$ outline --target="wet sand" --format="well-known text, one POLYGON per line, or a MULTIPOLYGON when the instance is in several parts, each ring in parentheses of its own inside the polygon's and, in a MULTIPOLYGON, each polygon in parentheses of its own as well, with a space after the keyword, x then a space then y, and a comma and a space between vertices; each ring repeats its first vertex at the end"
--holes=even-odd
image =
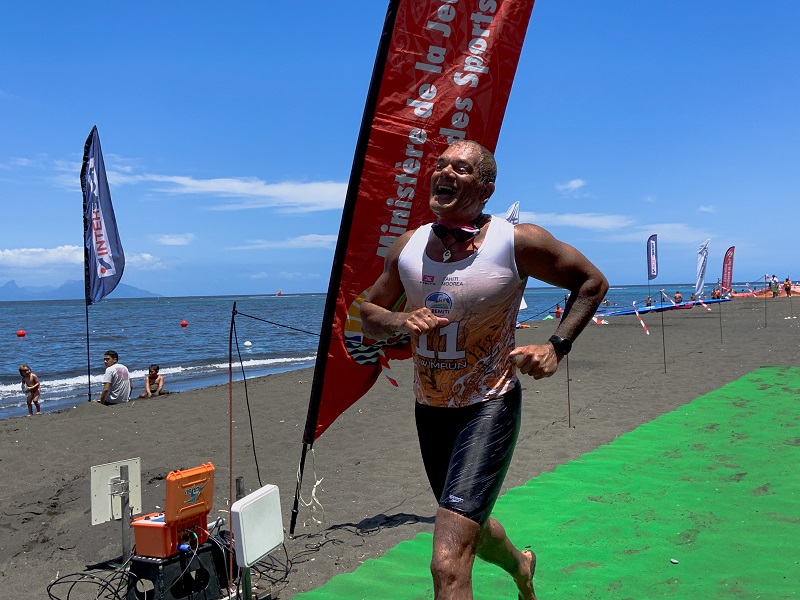
MULTIPOLYGON (((226 385, 107 407, 89 402, 59 413, 0 421, 0 531, 0 575, 5 598, 47 598, 46 585, 65 574, 82 572, 86 566, 121 555, 121 527, 117 521, 91 526, 90 469, 93 465, 140 457, 143 513, 158 511, 164 502, 164 478, 170 471, 212 462, 216 468, 213 517, 224 516, 232 488, 231 477, 243 477, 247 492, 269 483, 280 487, 284 527, 288 528, 312 374, 309 369, 249 380, 247 384, 250 416, 242 383, 233 387, 233 447, 229 443, 229 391, 226 385)), ((762 365, 799 365, 800 325, 800 302, 782 297, 765 300, 744 298, 713 306, 710 312, 701 307, 644 316, 651 335, 647 336, 635 316, 610 318, 609 325, 589 325, 556 375, 544 381, 523 378, 524 422, 505 488, 519 485, 538 474, 577 457, 762 365)), ((338 573, 348 571, 420 531, 431 531, 435 506, 418 453, 414 429, 410 361, 391 364, 402 386, 398 391, 382 378, 369 394, 348 411, 319 439, 307 461, 302 497, 310 501, 315 480, 316 510, 301 506, 295 540, 286 539, 287 572, 271 571, 273 597, 285 599, 320 585, 338 573)), ((517 331, 519 344, 545 341, 556 327, 555 320, 532 322, 535 327, 517 331)), ((88 590, 69 598, 94 597, 88 590)), ((283 549, 272 554, 286 564, 283 549)))

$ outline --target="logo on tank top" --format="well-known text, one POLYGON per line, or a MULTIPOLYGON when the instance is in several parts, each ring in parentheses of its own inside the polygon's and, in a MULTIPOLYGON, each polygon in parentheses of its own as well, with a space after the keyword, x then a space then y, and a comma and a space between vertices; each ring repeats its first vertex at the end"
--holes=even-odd
POLYGON ((422 283, 425 284, 434 284, 435 282, 435 276, 433 275, 427 275, 423 274, 422 277, 422 283))
POLYGON ((425 299, 424 305, 435 315, 441 317, 446 317, 452 309, 453 305, 453 299, 445 292, 438 291, 428 295, 425 299))

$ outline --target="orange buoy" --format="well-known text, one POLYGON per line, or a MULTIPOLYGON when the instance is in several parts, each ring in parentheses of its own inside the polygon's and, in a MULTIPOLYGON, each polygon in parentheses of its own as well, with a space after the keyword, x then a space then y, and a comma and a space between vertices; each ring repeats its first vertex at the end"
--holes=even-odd
POLYGON ((25 337, 26 333, 27 332, 23 329, 21 329, 17 331, 17 337, 21 338, 25 337))
POLYGON ((180 325, 185 328, 186 327, 188 326, 188 322, 186 320, 182 320, 180 325))

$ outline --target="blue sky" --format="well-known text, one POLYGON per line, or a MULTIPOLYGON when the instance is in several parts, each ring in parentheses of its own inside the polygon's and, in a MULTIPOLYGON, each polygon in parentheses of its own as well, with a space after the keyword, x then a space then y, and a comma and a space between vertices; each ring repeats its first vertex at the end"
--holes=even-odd
MULTIPOLYGON (((98 126, 127 264, 123 282, 165 295, 251 294, 325 291, 355 144, 386 6, 383 0, 283 2, 268 0, 222 4, 198 2, 87 2, 77 5, 55 1, 6 4, 0 24, 0 286, 13 278, 19 285, 44 286, 82 278, 82 224, 79 176, 84 142, 93 125, 98 126)), ((753 280, 768 273, 800 280, 797 236, 800 136, 800 3, 794 0, 673 2, 537 0, 497 148, 498 183, 488 209, 498 215, 519 199, 524 220, 541 224, 559 238, 579 248, 605 272, 612 284, 646 284, 645 242, 652 232, 659 235, 660 274, 655 283, 693 282, 698 245, 711 238, 707 281, 719 278, 724 250, 736 245, 734 281, 753 280)))

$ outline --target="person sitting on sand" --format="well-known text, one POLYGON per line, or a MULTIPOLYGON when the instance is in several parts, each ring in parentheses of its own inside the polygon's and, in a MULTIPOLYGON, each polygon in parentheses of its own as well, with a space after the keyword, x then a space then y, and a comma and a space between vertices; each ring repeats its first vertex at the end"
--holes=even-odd
POLYGON ((26 396, 27 405, 29 416, 33 416, 33 405, 35 405, 37 414, 41 414, 39 401, 40 395, 40 382, 38 376, 31 371, 29 365, 22 363, 19 367, 19 372, 22 379, 22 389, 26 396))
POLYGON ((680 303, 683 302, 682 295, 680 292, 681 291, 676 291, 675 295, 674 296, 674 300, 676 303, 680 303))
POLYGON ((144 379, 144 392, 138 396, 142 398, 169 394, 169 391, 163 387, 164 378, 159 373, 160 368, 158 364, 151 364, 148 371, 148 375, 144 379))
POLYGON ((104 353, 104 363, 107 367, 103 377, 103 385, 99 402, 103 405, 110 405, 129 402, 132 390, 132 383, 129 372, 126 366, 118 362, 118 353, 113 350, 109 350, 104 353))

